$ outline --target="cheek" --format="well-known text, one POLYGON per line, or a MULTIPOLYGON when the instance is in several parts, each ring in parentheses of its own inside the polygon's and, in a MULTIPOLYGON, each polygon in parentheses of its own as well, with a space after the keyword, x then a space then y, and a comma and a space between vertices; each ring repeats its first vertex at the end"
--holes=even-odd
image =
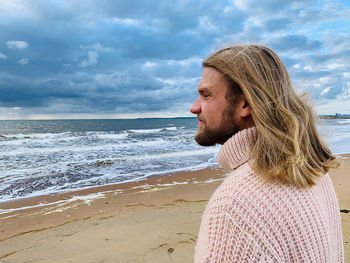
POLYGON ((221 113, 219 113, 212 111, 208 110, 203 116, 205 121, 205 124, 210 127, 214 128, 219 125, 221 118, 221 113))
POLYGON ((220 122, 221 120, 224 114, 223 115, 225 108, 221 105, 216 104, 214 105, 209 105, 212 107, 207 107, 206 110, 206 115, 209 120, 210 118, 210 122, 213 124, 221 123, 220 122))

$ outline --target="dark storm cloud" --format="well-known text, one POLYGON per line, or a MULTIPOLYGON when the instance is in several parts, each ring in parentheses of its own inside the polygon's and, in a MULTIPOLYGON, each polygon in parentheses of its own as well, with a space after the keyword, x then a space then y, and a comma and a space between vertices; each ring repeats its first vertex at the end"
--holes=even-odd
POLYGON ((307 36, 301 35, 287 35, 281 37, 275 38, 270 41, 268 41, 269 45, 270 46, 278 51, 285 52, 306 52, 320 49, 322 45, 322 42, 317 40, 311 40, 306 37, 307 36))
POLYGON ((291 19, 287 18, 276 18, 274 19, 270 19, 264 22, 263 26, 266 31, 279 31, 284 30, 290 26, 293 22, 291 19))
POLYGON ((235 1, 237 7, 247 11, 247 12, 254 13, 259 12, 263 15, 268 15, 275 14, 278 12, 287 8, 290 9, 294 9, 301 5, 304 7, 308 5, 308 4, 312 4, 316 2, 315 0, 293 0, 289 1, 271 0, 266 0, 262 3, 261 1, 257 0, 235 0, 234 3, 235 1))
POLYGON ((262 5, 258 0, 212 1, 127 1, 73 0, 68 2, 52 1, 17 1, 13 4, 5 2, 1 3, 2 15, 0 22, 0 107, 30 109, 32 113, 92 113, 96 114, 163 112, 167 111, 188 112, 188 106, 195 98, 195 89, 201 74, 201 60, 210 52, 229 43, 256 43, 270 46, 280 53, 296 83, 323 99, 336 99, 348 86, 348 77, 343 73, 349 70, 348 32, 335 32, 335 23, 340 20, 338 14, 343 14, 342 26, 349 16, 348 7, 342 2, 336 3, 311 1, 288 1, 268 0, 262 5), (328 31, 324 20, 331 24, 328 31), (314 27, 322 29, 315 32, 314 27))

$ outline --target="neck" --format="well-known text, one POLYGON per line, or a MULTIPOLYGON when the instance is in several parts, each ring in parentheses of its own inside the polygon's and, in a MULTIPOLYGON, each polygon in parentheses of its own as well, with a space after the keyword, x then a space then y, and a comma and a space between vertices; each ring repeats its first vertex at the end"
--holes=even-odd
POLYGON ((255 124, 253 120, 251 114, 250 116, 243 118, 242 119, 242 123, 240 128, 242 128, 239 130, 249 129, 247 128, 255 127, 255 124))

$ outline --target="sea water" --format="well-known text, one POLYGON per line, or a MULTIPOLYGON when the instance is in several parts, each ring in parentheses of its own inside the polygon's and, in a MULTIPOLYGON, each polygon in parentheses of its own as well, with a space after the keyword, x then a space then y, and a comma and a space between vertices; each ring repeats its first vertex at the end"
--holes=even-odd
MULTIPOLYGON (((197 118, 170 118, 168 119, 99 120, 49 120, 27 121, 0 121, 0 202, 19 198, 66 192, 96 186, 106 185, 138 180, 157 175, 164 175, 175 172, 197 170, 217 165, 215 156, 220 146, 204 147, 197 145, 193 138, 197 128, 197 118)), ((335 153, 350 153, 350 120, 333 119, 324 121, 319 128, 335 153)))

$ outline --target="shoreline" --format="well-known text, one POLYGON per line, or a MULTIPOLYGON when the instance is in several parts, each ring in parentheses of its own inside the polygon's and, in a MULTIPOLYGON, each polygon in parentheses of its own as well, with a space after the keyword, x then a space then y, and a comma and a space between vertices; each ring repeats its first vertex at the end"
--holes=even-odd
MULTIPOLYGON (((35 197, 4 203, 0 203, 0 209, 14 209, 28 206, 28 208, 0 214, 0 262, 120 262, 193 262, 193 251, 199 228, 201 216, 210 197, 225 177, 226 171, 220 168, 211 168, 202 170, 176 173, 164 176, 158 176, 135 182, 96 187, 78 191, 55 195, 35 197)), ((343 160, 340 168, 329 172, 338 197, 340 209, 350 209, 350 198, 348 191, 350 184, 350 154, 341 154, 339 158, 343 160)), ((350 261, 350 213, 341 213, 345 255, 345 262, 350 261)))
POLYGON ((139 191, 147 190, 158 187, 160 191, 163 190, 165 186, 170 187, 180 184, 185 184, 190 183, 199 179, 198 183, 205 182, 209 182, 208 180, 215 178, 207 178, 208 176, 203 177, 202 173, 207 174, 214 174, 210 177, 227 174, 224 170, 218 166, 213 166, 202 169, 186 171, 182 171, 171 173, 166 173, 137 180, 98 186, 94 186, 82 189, 73 190, 61 193, 55 193, 43 195, 24 197, 2 201, 0 201, 0 220, 3 213, 1 210, 12 209, 19 209, 25 207, 31 208, 30 207, 42 204, 42 206, 61 201, 68 200, 74 197, 84 196, 102 193, 107 193, 111 192, 118 193, 131 193, 139 191))
MULTIPOLYGON (((182 188, 186 186, 192 185, 209 184, 213 183, 218 184, 224 179, 227 172, 220 168, 216 167, 199 170, 176 173, 167 175, 157 176, 133 182, 129 182, 104 186, 100 186, 59 194, 40 196, 8 201, 0 203, 0 222, 4 220, 9 221, 13 218, 21 217, 26 218, 32 215, 42 215, 46 216, 52 214, 59 214, 68 210, 76 210, 82 206, 89 207, 96 202, 100 202, 106 199, 126 199, 133 195, 142 194, 150 194, 167 190, 173 190, 177 188, 182 188)), ((0 224, 0 242, 11 236, 12 231, 4 231, 4 226, 0 224)), ((178 200, 183 199, 179 195, 178 200)), ((24 232, 31 230, 24 229, 24 232)))
MULTIPOLYGON (((73 190, 69 190, 66 192, 43 195, 24 197, 2 201, 0 201, 0 220, 2 214, 1 210, 14 208, 15 209, 34 205, 38 205, 41 203, 47 203, 48 204, 60 201, 67 200, 76 196, 86 196, 92 194, 112 192, 124 192, 128 193, 135 192, 139 188, 145 187, 145 189, 158 185, 162 186, 162 184, 171 184, 170 181, 173 180, 173 186, 178 183, 190 182, 191 179, 195 179, 194 175, 203 171, 220 171, 220 173, 225 174, 226 172, 218 165, 213 165, 213 166, 198 170, 182 171, 170 173, 166 173, 148 177, 137 180, 98 186, 93 186, 81 189, 73 190)), ((350 158, 350 152, 341 153, 335 154, 339 159, 350 158)), ((202 180, 204 176, 200 176, 202 180)), ((166 186, 171 187, 172 185, 168 185, 166 186)))

